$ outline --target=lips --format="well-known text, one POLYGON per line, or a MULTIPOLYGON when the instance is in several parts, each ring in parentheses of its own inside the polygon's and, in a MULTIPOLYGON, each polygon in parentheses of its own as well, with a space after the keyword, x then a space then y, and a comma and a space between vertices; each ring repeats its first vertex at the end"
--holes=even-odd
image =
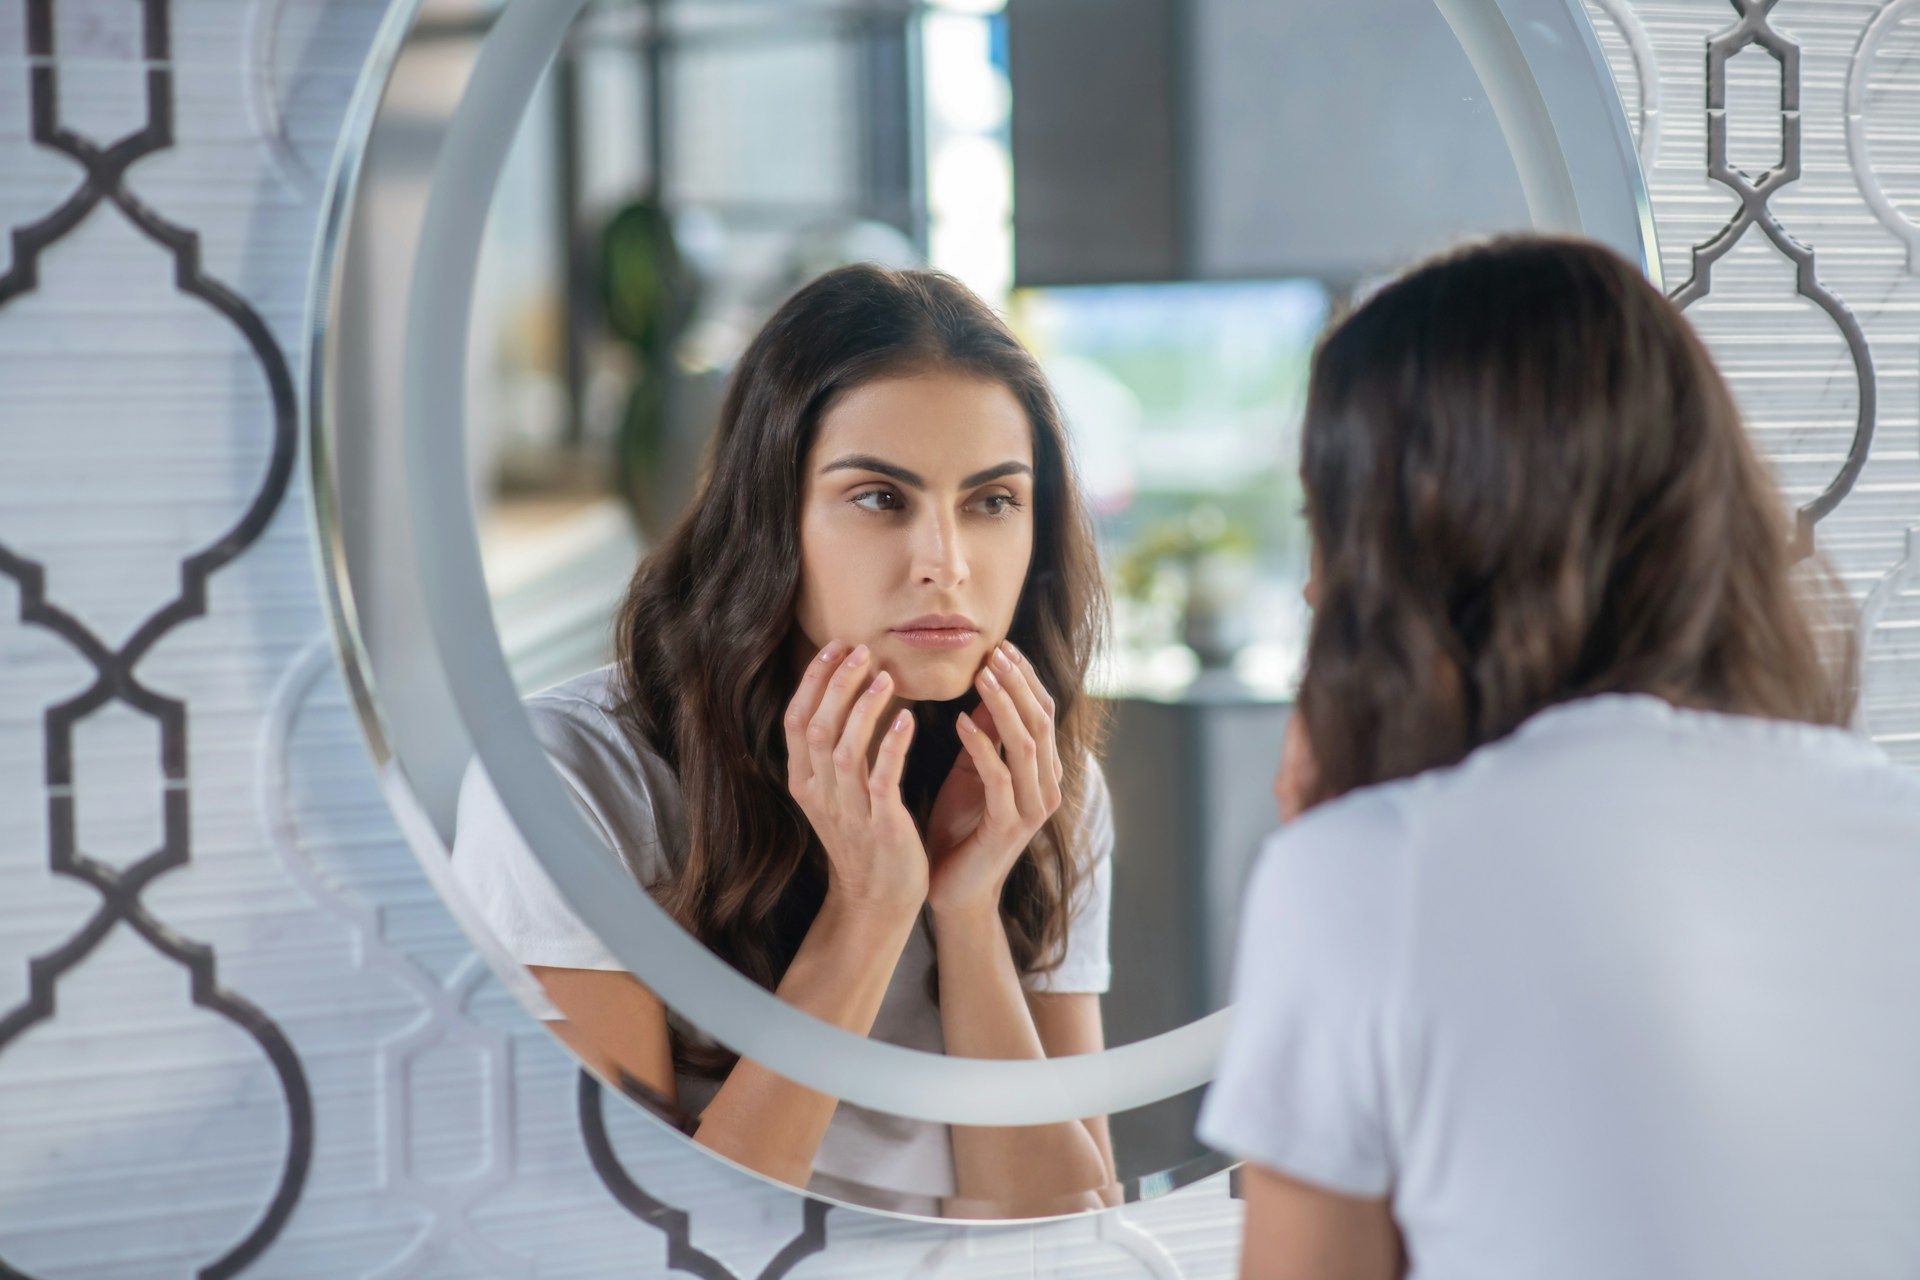
POLYGON ((936 649, 958 649, 972 644, 980 638, 978 629, 971 619, 959 614, 927 614, 899 625, 891 630, 904 641, 919 648, 936 649))

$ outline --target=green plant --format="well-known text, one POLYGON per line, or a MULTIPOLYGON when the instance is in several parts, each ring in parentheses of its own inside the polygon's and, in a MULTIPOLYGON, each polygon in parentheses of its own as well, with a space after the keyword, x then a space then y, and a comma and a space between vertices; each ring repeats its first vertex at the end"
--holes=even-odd
POLYGON ((669 217, 657 202, 643 197, 624 206, 610 216, 600 235, 600 299, 608 331, 631 350, 636 378, 615 437, 616 485, 643 530, 657 535, 661 521, 649 496, 647 478, 661 466, 670 422, 669 408, 674 358, 681 336, 697 308, 701 291, 699 278, 681 255, 669 217))
POLYGON ((1176 568, 1184 578, 1190 578, 1196 565, 1210 556, 1252 556, 1256 547, 1253 531, 1241 521, 1230 518, 1219 506, 1201 503, 1179 519, 1155 522, 1142 529, 1116 563, 1116 586, 1121 594, 1136 600, 1148 600, 1163 569, 1176 568))

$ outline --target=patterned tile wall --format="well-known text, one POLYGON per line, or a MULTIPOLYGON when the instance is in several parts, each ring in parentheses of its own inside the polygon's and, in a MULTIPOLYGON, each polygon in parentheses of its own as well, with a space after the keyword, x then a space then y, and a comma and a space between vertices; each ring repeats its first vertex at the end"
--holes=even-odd
MULTIPOLYGON (((684 1275, 713 1280, 786 1277, 1228 1276, 1238 1213, 1220 1179, 1101 1219, 1039 1229, 947 1229, 830 1210, 723 1169, 599 1092, 501 992, 431 895, 378 796, 324 638, 297 459, 303 296, 321 180, 350 89, 384 4, 371 0, 0 0, 0 604, 0 1277, 460 1277, 684 1275)), ((1917 766, 1920 762, 1920 521, 1920 1, 1590 0, 1650 173, 1666 281, 1714 346, 1819 545, 1865 604, 1870 629, 1866 727, 1917 766)))

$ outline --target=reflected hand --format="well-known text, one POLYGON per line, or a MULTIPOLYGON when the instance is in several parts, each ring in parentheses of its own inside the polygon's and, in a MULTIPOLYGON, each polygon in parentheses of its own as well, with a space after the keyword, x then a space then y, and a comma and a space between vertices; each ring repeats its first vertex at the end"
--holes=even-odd
POLYGON ((883 731, 880 748, 869 766, 870 750, 894 685, 889 672, 868 677, 872 655, 864 644, 851 650, 836 640, 827 644, 808 666, 784 716, 789 789, 821 841, 828 859, 828 893, 850 906, 896 915, 917 913, 927 896, 927 858, 912 817, 901 798, 900 779, 913 729, 913 717, 903 709, 883 731))
POLYGON ((1008 643, 997 647, 974 681, 982 704, 955 722, 964 748, 934 802, 927 825, 927 845, 932 864, 927 899, 936 915, 983 914, 997 917, 1001 891, 1009 873, 1041 827, 1060 806, 1063 772, 1054 731, 1055 700, 1043 687, 1029 661, 1008 643))

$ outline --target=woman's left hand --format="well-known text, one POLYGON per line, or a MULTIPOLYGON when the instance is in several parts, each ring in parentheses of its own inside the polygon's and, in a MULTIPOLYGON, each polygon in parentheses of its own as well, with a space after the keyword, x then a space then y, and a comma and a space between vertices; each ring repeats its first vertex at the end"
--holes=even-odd
POLYGON ((997 918, 1001 891, 1010 871, 1038 831, 1060 806, 1063 772, 1054 731, 1055 704, 1028 660, 1009 644, 998 645, 975 679, 981 706, 955 722, 964 747, 934 803, 926 828, 926 844, 931 862, 928 901, 936 917, 976 914, 997 918))

